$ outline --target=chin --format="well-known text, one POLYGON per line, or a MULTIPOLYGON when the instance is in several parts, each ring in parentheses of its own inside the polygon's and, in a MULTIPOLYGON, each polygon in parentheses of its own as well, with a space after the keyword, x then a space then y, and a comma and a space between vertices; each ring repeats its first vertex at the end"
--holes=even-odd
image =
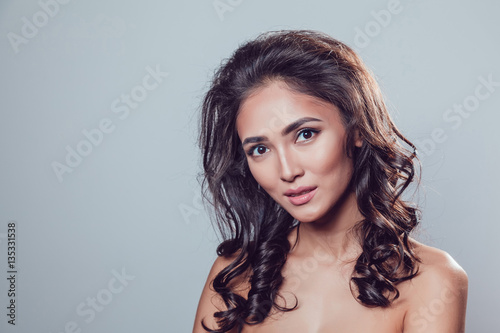
POLYGON ((318 221, 324 215, 317 212, 301 212, 293 211, 297 209, 297 207, 293 207, 295 208, 290 211, 288 211, 295 219, 302 223, 312 223, 318 221))

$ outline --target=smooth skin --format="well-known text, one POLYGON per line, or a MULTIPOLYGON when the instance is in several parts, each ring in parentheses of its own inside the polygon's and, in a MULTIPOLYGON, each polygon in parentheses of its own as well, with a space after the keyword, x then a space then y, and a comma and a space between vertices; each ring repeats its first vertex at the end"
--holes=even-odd
MULTIPOLYGON (((280 291, 282 297, 277 303, 291 307, 298 300, 299 306, 291 312, 274 311, 262 324, 242 328, 244 333, 258 332, 263 333, 285 332, 290 333, 370 333, 464 333, 468 282, 466 272, 444 251, 410 240, 416 253, 422 260, 419 274, 411 280, 399 284, 400 297, 387 308, 362 306, 352 295, 349 282, 357 258, 361 252, 359 242, 349 230, 363 218, 358 208, 355 195, 347 187, 353 171, 352 161, 347 155, 344 148, 346 133, 337 107, 313 97, 291 91, 284 82, 274 81, 253 92, 242 104, 236 122, 237 129, 253 177, 270 196, 301 223, 299 240, 290 252, 282 272, 285 279, 280 291), (301 187, 313 188, 315 193, 312 199, 304 204, 293 203, 285 192, 301 187)), ((215 261, 202 293, 195 320, 193 333, 202 333, 201 319, 210 327, 217 328, 213 313, 225 308, 221 298, 213 290, 211 283, 217 273, 230 263, 232 258, 219 258, 215 261)), ((233 283, 240 294, 246 296, 249 289, 248 274, 233 283)), ((291 232, 289 238, 291 244, 295 244, 297 233, 291 232)), ((356 134, 355 146, 361 147, 363 140, 356 134)))

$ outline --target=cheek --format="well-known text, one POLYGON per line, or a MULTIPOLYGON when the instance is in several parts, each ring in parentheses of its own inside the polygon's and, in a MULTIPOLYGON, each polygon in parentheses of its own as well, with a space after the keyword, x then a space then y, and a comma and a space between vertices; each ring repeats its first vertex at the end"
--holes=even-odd
POLYGON ((309 170, 311 170, 314 174, 318 175, 327 176, 332 176, 331 172, 340 172, 345 169, 351 167, 350 159, 347 157, 343 151, 343 146, 340 144, 336 144, 334 145, 324 145, 315 150, 315 151, 308 154, 306 161, 309 170))
POLYGON ((275 181, 276 176, 274 173, 274 168, 268 163, 252 163, 252 161, 248 161, 250 171, 252 175, 256 181, 262 188, 268 192, 272 189, 273 184, 275 181))

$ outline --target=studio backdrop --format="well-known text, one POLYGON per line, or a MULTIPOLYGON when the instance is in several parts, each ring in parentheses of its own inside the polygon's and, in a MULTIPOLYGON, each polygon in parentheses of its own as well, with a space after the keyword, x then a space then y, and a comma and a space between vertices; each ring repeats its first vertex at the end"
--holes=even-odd
MULTIPOLYGON (((500 328, 498 275, 499 201, 500 43, 500 1, 364 0, 360 1, 234 0, 150 1, 3 0, 0 4, 0 332, 93 333, 126 332, 190 332, 201 291, 216 255, 215 250, 219 240, 201 200, 197 176, 200 171, 200 154, 196 143, 201 100, 215 69, 242 43, 265 31, 285 29, 309 29, 322 31, 354 47, 374 73, 388 101, 391 115, 402 132, 417 145, 423 166, 421 187, 416 198, 423 210, 422 223, 414 237, 451 254, 469 275, 467 332, 497 332, 500 328)), ((430 315, 439 315, 445 308, 438 304, 430 315)))

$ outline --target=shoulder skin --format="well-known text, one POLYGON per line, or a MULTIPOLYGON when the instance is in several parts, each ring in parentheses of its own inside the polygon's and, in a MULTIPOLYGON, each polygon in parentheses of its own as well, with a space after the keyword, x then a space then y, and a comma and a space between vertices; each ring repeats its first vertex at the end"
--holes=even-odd
MULTIPOLYGON (((217 329, 219 328, 213 313, 227 309, 222 299, 218 293, 214 291, 212 283, 217 274, 231 263, 236 258, 236 254, 230 257, 217 257, 209 273, 199 301, 193 329, 193 333, 206 333, 201 324, 202 319, 206 326, 213 329, 217 329)), ((236 287, 232 290, 237 290, 242 296, 246 296, 249 288, 243 283, 247 277, 242 277, 230 284, 236 287)), ((237 329, 227 332, 230 333, 236 333, 237 329)))
POLYGON ((415 252, 423 262, 419 266, 419 274, 409 282, 407 292, 408 306, 405 316, 403 333, 463 333, 465 329, 465 317, 468 287, 468 278, 466 273, 450 255, 444 251, 413 241, 415 252))

